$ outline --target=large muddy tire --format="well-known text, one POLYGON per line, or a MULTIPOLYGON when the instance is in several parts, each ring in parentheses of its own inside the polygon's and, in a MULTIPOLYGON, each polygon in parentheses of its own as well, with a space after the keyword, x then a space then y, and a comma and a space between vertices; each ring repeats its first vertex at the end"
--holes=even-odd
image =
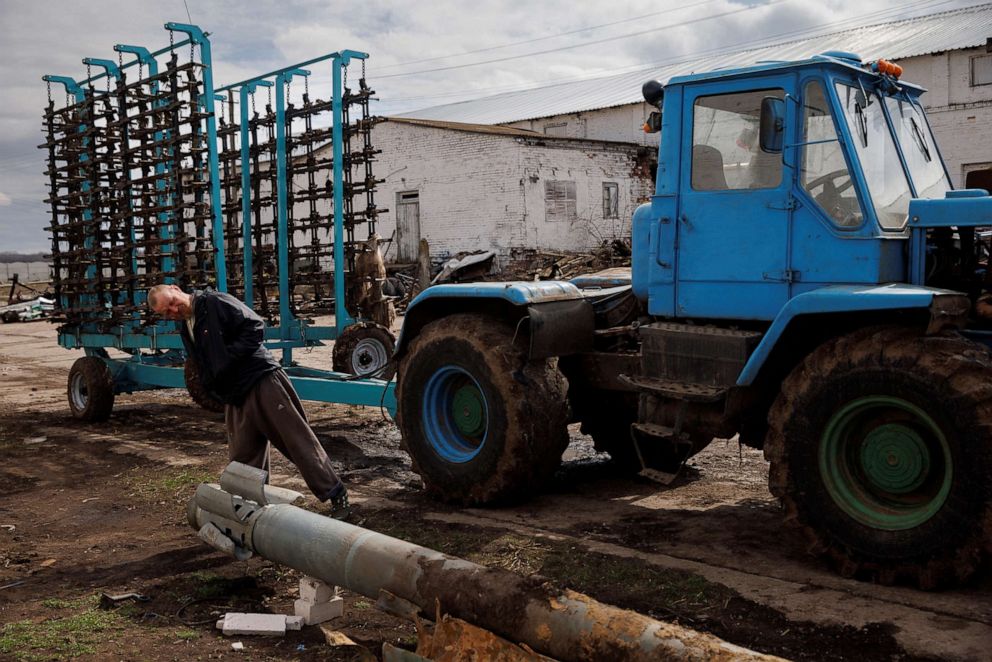
POLYGON ((926 337, 910 329, 875 327, 832 340, 814 351, 788 376, 770 412, 765 454, 770 463, 770 490, 783 501, 787 521, 802 527, 810 543, 809 551, 829 558, 844 575, 890 584, 904 581, 929 590, 963 581, 975 572, 992 546, 992 374, 992 357, 985 348, 954 333, 926 337))
POLYGON ((395 367, 392 361, 396 340, 394 335, 383 326, 369 322, 362 322, 347 327, 340 337, 335 340, 332 357, 333 371, 362 376, 366 375, 385 380, 391 380, 395 373, 395 367))
MULTIPOLYGON (((573 405, 581 422, 581 432, 593 438, 596 450, 608 453, 614 466, 622 473, 631 474, 639 472, 643 467, 634 445, 630 426, 638 421, 638 394, 611 392, 596 392, 580 397, 573 405)), ((691 447, 683 445, 677 447, 662 440, 643 439, 640 443, 640 451, 648 467, 671 473, 676 473, 684 462, 704 449, 709 444, 694 440, 691 447)))
POLYGON ((191 358, 187 358, 184 365, 184 377, 187 390, 192 400, 201 407, 208 411, 217 413, 225 411, 225 404, 213 397, 210 393, 203 385, 200 376, 199 367, 195 360, 191 358))
POLYGON ((70 410, 75 418, 86 421, 98 422, 107 420, 111 414, 115 397, 113 377, 107 364, 99 357, 87 356, 77 359, 73 364, 68 375, 67 393, 70 410))
POLYGON ((397 422, 403 436, 403 444, 413 461, 413 470, 420 474, 429 493, 448 501, 469 505, 515 501, 538 491, 551 479, 568 444, 566 382, 557 366, 557 359, 526 360, 526 343, 519 337, 514 344, 514 328, 485 315, 455 314, 427 325, 413 341, 400 364, 396 392, 398 406, 397 422))

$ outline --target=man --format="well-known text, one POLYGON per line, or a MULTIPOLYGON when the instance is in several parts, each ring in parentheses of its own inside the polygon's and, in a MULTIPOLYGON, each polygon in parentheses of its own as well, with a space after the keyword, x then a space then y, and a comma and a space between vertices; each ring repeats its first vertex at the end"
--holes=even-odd
POLYGON ((270 442, 298 468, 309 488, 321 502, 331 501, 330 516, 341 519, 347 518, 350 513, 347 490, 332 468, 328 457, 309 425, 302 404, 286 374, 263 344, 264 321, 240 301, 230 295, 210 290, 185 293, 177 285, 156 285, 148 291, 147 302, 152 311, 166 319, 181 321, 181 336, 187 355, 197 363, 203 385, 212 395, 225 404, 225 421, 228 435, 230 460, 268 470, 270 442))

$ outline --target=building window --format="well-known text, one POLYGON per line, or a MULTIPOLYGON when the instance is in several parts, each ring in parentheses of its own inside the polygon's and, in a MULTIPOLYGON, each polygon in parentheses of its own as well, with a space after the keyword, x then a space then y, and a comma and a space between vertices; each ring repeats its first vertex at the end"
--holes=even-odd
POLYGON ((567 122, 558 122, 544 125, 544 134, 548 136, 559 137, 565 137, 567 134, 567 122))
POLYGON ((992 84, 992 55, 982 55, 971 58, 971 86, 979 86, 992 84))
POLYGON ((619 206, 618 183, 603 182, 603 219, 612 219, 619 218, 619 206))
POLYGON ((577 215, 576 196, 576 186, 574 181, 549 181, 545 180, 546 221, 574 221, 577 215))

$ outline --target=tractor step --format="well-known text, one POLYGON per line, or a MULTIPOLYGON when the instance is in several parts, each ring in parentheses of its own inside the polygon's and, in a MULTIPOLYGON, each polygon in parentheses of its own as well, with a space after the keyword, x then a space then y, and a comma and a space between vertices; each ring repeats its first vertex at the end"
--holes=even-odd
POLYGON ((694 402, 715 402, 723 398, 729 392, 728 388, 660 379, 656 378, 626 375, 620 375, 620 380, 639 391, 658 396, 679 400, 694 402))

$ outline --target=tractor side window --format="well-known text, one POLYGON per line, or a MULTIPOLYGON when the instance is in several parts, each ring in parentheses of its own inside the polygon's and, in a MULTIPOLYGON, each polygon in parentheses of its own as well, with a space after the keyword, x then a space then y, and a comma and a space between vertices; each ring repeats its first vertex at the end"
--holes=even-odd
POLYGON ((784 98, 784 90, 775 89, 700 97, 694 103, 691 184, 694 190, 708 191, 777 188, 782 180, 782 159, 780 154, 769 154, 761 150, 758 138, 761 102, 763 98, 770 96, 784 98))
POLYGON ((841 227, 857 227, 863 223, 863 215, 857 196, 853 180, 848 169, 832 116, 831 107, 821 83, 815 80, 805 84, 803 100, 803 151, 800 177, 802 186, 825 212, 841 227))

